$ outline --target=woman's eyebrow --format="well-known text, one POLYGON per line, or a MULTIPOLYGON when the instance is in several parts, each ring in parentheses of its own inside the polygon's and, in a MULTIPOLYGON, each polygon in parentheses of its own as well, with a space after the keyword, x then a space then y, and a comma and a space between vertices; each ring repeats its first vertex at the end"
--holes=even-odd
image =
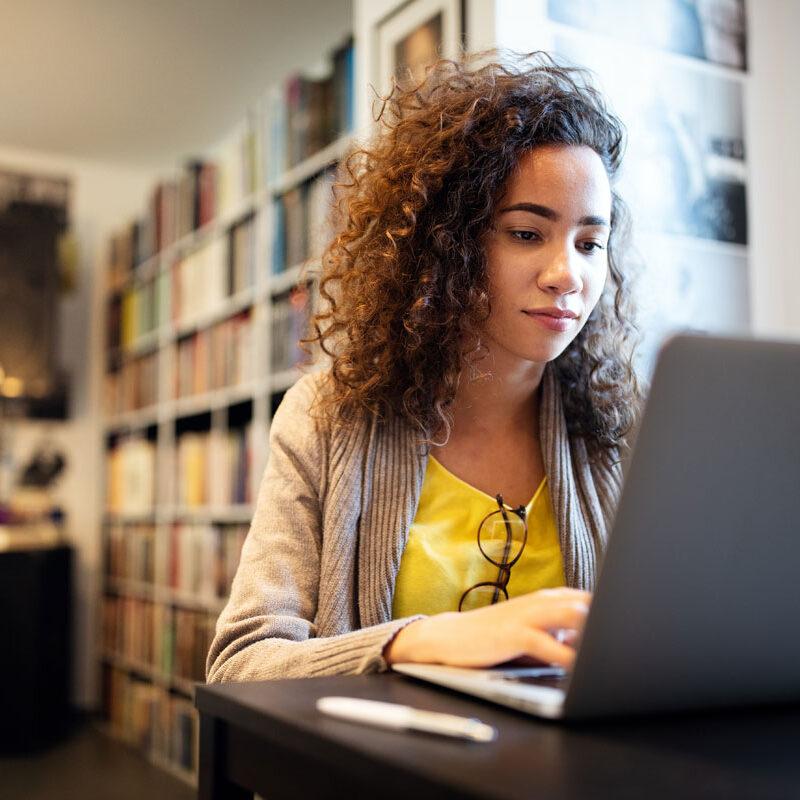
MULTIPOLYGON (((561 217, 560 213, 553 209, 539 204, 527 202, 520 202, 500 209, 500 214, 516 211, 523 211, 535 214, 552 221, 558 221, 561 217)), ((588 215, 578 219, 578 225, 584 225, 610 227, 610 222, 602 216, 588 215)))

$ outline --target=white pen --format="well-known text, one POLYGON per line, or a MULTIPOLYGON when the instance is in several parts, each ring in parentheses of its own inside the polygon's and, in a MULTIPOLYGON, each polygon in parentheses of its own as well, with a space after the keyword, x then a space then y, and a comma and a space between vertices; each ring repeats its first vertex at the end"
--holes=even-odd
POLYGON ((491 742, 497 737, 497 729, 477 719, 436 712, 426 711, 404 705, 347 697, 329 696, 317 699, 316 707, 319 711, 327 715, 351 721, 397 730, 414 730, 438 734, 480 742, 491 742))

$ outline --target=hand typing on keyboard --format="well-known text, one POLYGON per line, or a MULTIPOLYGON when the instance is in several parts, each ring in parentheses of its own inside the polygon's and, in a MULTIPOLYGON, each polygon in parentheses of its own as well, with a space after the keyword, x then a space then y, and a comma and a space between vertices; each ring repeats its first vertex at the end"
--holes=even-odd
POLYGON ((591 599, 590 593, 574 589, 563 588, 542 590, 486 607, 468 611, 437 614, 411 623, 400 631, 383 652, 388 664, 400 662, 434 663, 468 667, 488 667, 516 659, 556 665, 566 668, 571 667, 575 656, 574 645, 583 628, 591 599))

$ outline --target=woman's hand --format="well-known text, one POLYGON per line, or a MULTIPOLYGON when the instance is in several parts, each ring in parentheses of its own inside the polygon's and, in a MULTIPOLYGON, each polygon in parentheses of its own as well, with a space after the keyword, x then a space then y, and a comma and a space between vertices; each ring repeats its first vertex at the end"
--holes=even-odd
POLYGON ((385 649, 384 658, 388 664, 403 662, 434 663, 465 667, 488 667, 517 658, 526 657, 567 668, 571 667, 575 656, 574 649, 565 641, 573 642, 583 627, 591 599, 591 593, 574 589, 563 588, 542 590, 475 610, 437 614, 409 624, 398 633, 385 649), (576 633, 557 638, 553 632, 564 630, 576 633))

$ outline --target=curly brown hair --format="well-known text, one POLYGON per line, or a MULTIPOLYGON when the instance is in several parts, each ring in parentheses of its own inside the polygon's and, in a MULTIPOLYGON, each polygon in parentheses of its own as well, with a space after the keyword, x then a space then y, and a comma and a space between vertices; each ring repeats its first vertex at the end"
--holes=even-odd
MULTIPOLYGON (((330 391, 322 406, 346 420, 363 411, 380 415, 403 415, 428 445, 451 426, 450 410, 462 370, 486 355, 479 337, 491 310, 483 241, 504 188, 522 155, 544 144, 585 145, 596 151, 613 181, 623 156, 623 126, 609 111, 583 70, 559 65, 545 53, 504 57, 503 63, 485 63, 487 54, 437 62, 420 85, 395 88, 383 101, 377 118, 383 130, 372 142, 351 152, 341 165, 336 190, 338 215, 337 234, 324 253, 320 283, 321 308, 314 316, 307 344, 317 343, 331 359, 330 391)), ((627 212, 617 193, 612 191, 611 236, 608 247, 609 274, 602 297, 579 334, 554 363, 561 386, 570 434, 583 437, 592 451, 618 446, 634 423, 641 395, 631 360, 635 330, 629 277, 620 265, 619 249, 627 234, 627 212)))

